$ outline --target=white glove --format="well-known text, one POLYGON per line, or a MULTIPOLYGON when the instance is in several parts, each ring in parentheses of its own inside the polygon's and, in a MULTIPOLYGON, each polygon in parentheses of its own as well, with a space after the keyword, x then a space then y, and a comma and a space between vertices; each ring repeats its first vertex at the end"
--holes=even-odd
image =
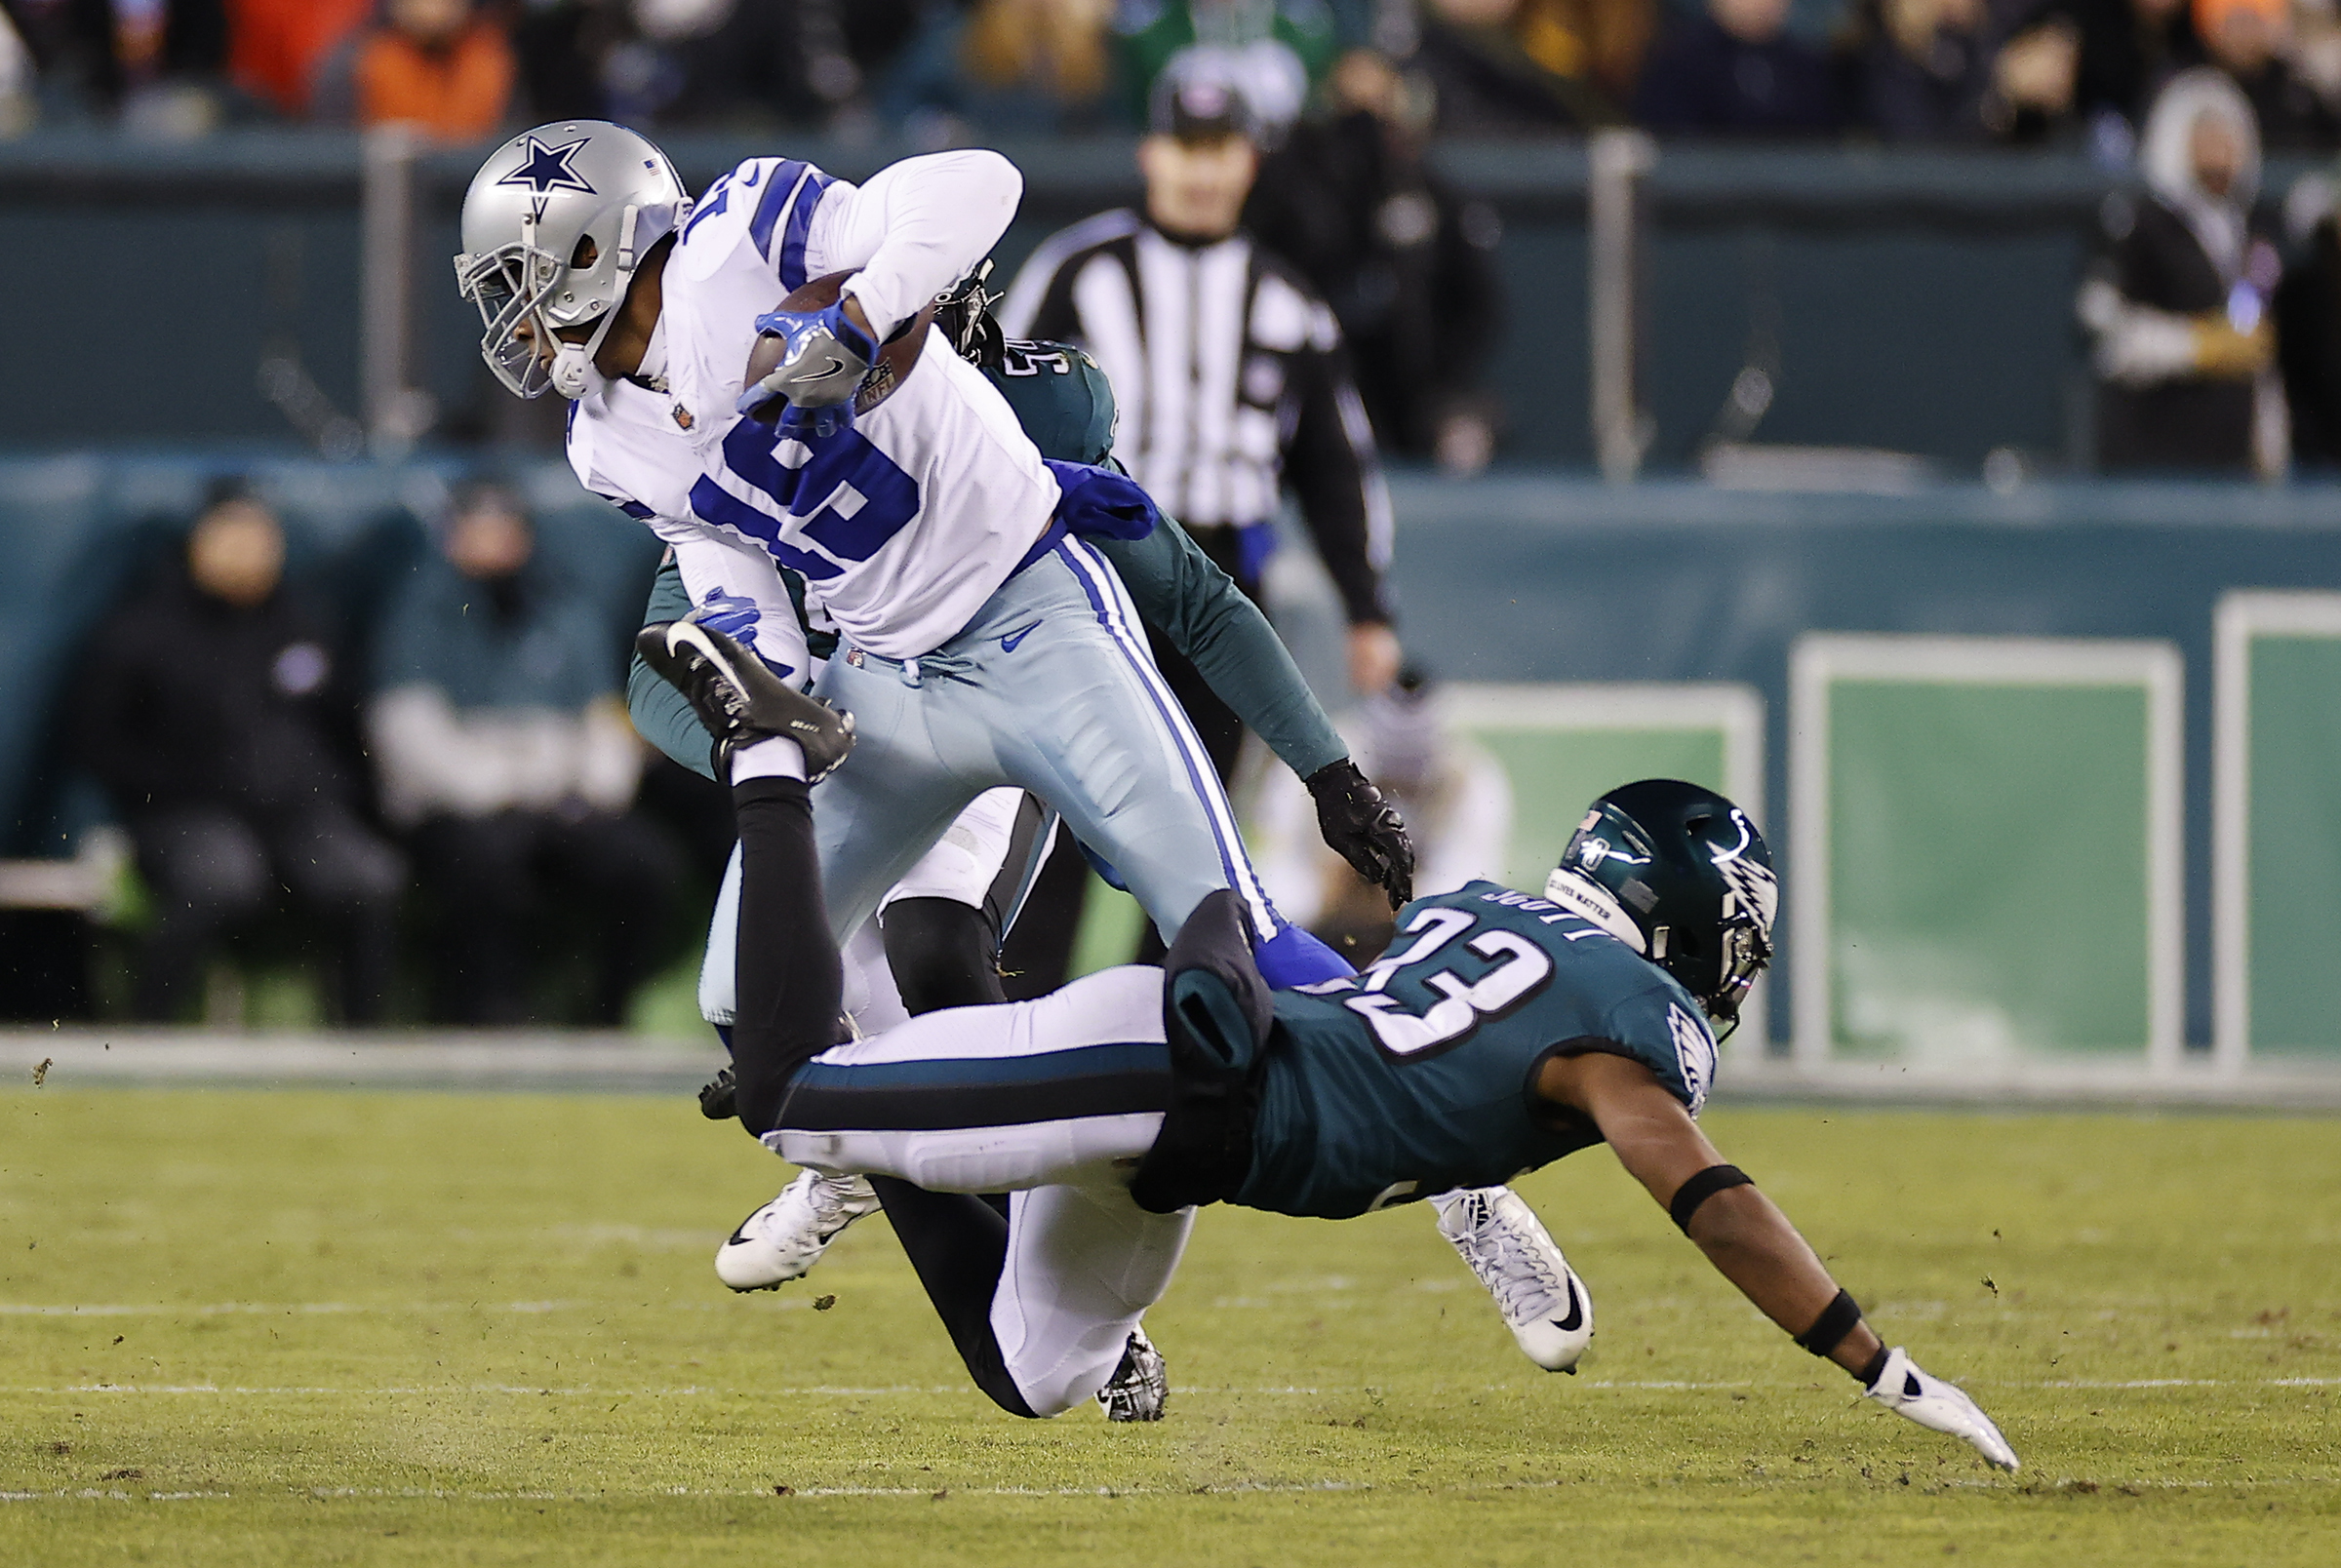
POLYGON ((1960 1437, 1973 1445, 1989 1465, 2014 1472, 2019 1467, 2019 1460, 1994 1424, 1962 1389, 1920 1370, 1901 1348, 1893 1348, 1876 1381, 1867 1388, 1867 1395, 1924 1428, 1960 1437))

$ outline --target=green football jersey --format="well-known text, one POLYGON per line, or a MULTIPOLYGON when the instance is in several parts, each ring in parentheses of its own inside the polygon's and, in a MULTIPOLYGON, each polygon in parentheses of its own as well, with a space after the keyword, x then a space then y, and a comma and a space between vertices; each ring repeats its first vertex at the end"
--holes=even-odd
POLYGON ((1233 1199, 1242 1205, 1300 1216, 1342 1218, 1457 1189, 1497 1185, 1601 1140, 1589 1118, 1538 1113, 1528 1098, 1536 1074, 1548 1056, 1600 1051, 1640 1060, 1696 1116, 1716 1069, 1716 1041, 1698 1005, 1677 981, 1619 940, 1554 902, 1478 881, 1457 891, 1408 905, 1388 953, 1357 976, 1276 993, 1276 1024, 1264 1061, 1250 1172, 1233 1199))

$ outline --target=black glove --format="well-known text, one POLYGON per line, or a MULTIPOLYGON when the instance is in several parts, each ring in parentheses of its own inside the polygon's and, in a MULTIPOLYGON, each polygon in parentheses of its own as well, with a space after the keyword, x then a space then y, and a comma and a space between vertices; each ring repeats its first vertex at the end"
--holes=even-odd
POLYGON ((1399 812, 1351 761, 1344 759, 1321 768, 1304 781, 1315 803, 1324 843, 1342 856, 1363 879, 1386 891, 1394 911, 1410 901, 1415 856, 1410 838, 1399 812))
POLYGON ((733 1067, 727 1066, 698 1091, 700 1110, 707 1119, 719 1121, 733 1119, 737 1116, 735 1078, 733 1067))

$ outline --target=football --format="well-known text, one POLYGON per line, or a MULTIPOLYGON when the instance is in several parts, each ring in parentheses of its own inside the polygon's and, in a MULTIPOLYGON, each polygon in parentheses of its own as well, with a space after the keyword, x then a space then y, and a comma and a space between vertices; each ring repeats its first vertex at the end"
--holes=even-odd
MULTIPOLYGON (((903 382, 915 368, 936 310, 931 301, 882 344, 875 364, 865 375, 853 401, 855 414, 867 413, 903 382)), ((835 302, 853 270, 845 270, 814 279, 789 294, 778 308, 791 311, 818 311, 835 302)), ((742 386, 754 386, 778 364, 784 341, 774 333, 761 333, 750 351, 742 386)), ((776 422, 785 400, 775 396, 750 410, 747 416, 768 423, 776 422)))

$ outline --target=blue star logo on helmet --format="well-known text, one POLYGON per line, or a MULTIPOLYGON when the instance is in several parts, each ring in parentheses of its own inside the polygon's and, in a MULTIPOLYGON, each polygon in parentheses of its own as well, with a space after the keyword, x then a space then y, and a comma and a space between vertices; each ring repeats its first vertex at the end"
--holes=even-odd
POLYGON ((526 158, 522 164, 496 183, 499 186, 524 184, 540 195, 557 189, 594 194, 596 189, 573 169, 572 164, 575 157, 590 138, 582 137, 557 147, 548 147, 534 136, 524 137, 526 158))

